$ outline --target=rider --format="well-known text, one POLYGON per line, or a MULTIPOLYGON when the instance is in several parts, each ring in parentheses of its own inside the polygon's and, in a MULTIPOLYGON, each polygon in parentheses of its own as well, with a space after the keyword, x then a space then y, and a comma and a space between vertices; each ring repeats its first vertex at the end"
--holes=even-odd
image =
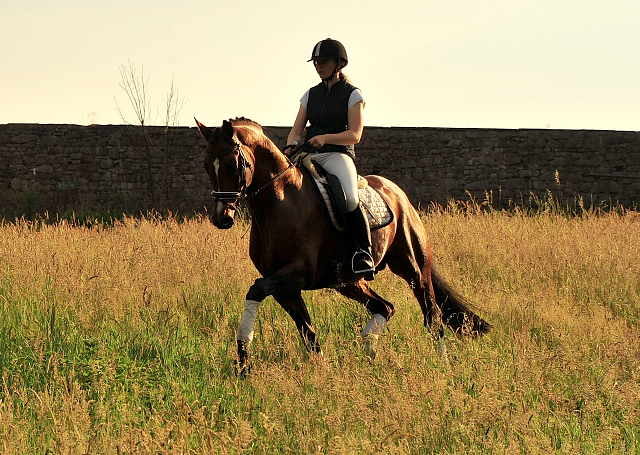
POLYGON ((313 147, 312 159, 317 162, 328 172, 335 175, 341 183, 346 196, 347 212, 346 217, 347 227, 354 237, 357 250, 352 261, 353 271, 369 280, 373 279, 374 265, 371 253, 370 232, 367 217, 360 205, 358 195, 354 145, 360 142, 363 130, 363 111, 365 103, 360 90, 352 85, 341 70, 348 64, 347 54, 343 45, 338 41, 328 38, 317 43, 313 49, 311 59, 321 80, 317 86, 311 88, 303 95, 298 113, 284 149, 296 149, 302 140, 302 135, 306 127, 305 142, 313 147))

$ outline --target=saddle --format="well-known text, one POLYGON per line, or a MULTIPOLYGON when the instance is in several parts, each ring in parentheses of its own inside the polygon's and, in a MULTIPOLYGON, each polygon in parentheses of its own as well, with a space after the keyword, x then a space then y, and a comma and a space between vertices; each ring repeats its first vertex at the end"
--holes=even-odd
MULTIPOLYGON (((337 177, 329 173, 319 164, 311 159, 311 154, 302 152, 295 156, 294 163, 304 170, 313 178, 318 195, 323 202, 333 225, 338 231, 346 231, 346 197, 342 186, 337 177)), ((363 207, 368 219, 369 227, 371 231, 385 227, 393 221, 394 216, 388 205, 378 192, 369 186, 367 180, 359 174, 358 179, 358 194, 360 203, 363 207)))

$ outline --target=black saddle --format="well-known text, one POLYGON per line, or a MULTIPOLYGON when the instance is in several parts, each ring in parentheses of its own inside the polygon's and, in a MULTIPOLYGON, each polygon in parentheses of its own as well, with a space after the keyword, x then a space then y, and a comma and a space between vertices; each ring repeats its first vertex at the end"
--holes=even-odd
MULTIPOLYGON (((294 159, 297 165, 305 171, 314 179, 316 191, 322 201, 336 229, 344 232, 346 224, 346 196, 343 188, 338 178, 328 172, 319 164, 311 159, 311 155, 303 152, 296 155, 294 159)), ((358 191, 359 199, 367 214, 370 230, 380 229, 393 222, 394 216, 387 203, 378 192, 369 186, 367 181, 363 176, 358 176, 358 191)))

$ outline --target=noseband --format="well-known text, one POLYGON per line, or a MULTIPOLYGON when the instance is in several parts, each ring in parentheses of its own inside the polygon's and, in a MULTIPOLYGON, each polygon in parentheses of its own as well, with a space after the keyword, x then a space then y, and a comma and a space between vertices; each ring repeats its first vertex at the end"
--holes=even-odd
POLYGON ((233 203, 246 196, 246 192, 248 185, 246 171, 251 168, 251 164, 243 152, 240 142, 234 136, 234 144, 231 148, 216 155, 207 151, 207 155, 211 156, 215 160, 231 152, 238 151, 239 153, 239 166, 241 174, 240 188, 236 191, 216 191, 214 190, 210 193, 215 200, 223 201, 229 203, 233 203))

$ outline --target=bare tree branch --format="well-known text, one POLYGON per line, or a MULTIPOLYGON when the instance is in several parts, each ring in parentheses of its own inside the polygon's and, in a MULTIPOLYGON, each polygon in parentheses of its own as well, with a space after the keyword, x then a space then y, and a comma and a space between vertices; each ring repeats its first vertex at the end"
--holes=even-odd
MULTIPOLYGON (((147 163, 147 183, 152 206, 156 203, 151 165, 151 149, 152 143, 146 127, 151 123, 151 106, 148 94, 148 79, 144 74, 144 67, 140 65, 140 73, 130 60, 128 66, 122 65, 120 69, 121 81, 119 85, 126 94, 137 119, 137 123, 141 126, 145 144, 147 163)), ((180 112, 186 103, 185 96, 181 98, 174 84, 174 78, 172 77, 169 91, 164 100, 164 125, 165 129, 164 140, 164 153, 162 179, 160 183, 160 206, 164 206, 165 199, 168 195, 167 174, 166 170, 169 152, 169 127, 178 125, 180 112)), ((129 123, 114 95, 116 110, 124 124, 128 127, 129 123)), ((156 119, 161 117, 159 110, 156 119)))

